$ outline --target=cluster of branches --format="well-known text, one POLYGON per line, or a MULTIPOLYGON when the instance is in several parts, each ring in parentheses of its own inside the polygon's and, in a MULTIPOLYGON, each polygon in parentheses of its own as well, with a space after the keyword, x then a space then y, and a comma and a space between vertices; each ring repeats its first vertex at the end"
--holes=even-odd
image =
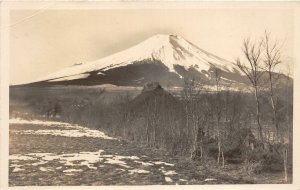
MULTIPOLYGON (((245 59, 244 63, 239 59, 236 60, 236 63, 242 72, 246 75, 250 82, 254 91, 254 95, 256 104, 256 121, 258 129, 258 136, 261 143, 263 149, 265 148, 265 144, 271 142, 263 134, 264 127, 261 122, 261 118, 263 114, 268 114, 261 111, 261 101, 259 96, 260 92, 260 88, 263 82, 267 83, 267 99, 268 99, 272 109, 272 123, 275 134, 273 138, 273 143, 279 143, 286 144, 283 148, 283 152, 285 176, 285 180, 287 180, 287 157, 288 145, 291 141, 290 136, 291 138, 290 130, 291 128, 289 118, 290 114, 286 114, 288 122, 283 125, 287 125, 288 133, 288 143, 285 143, 284 136, 279 133, 280 129, 279 116, 278 112, 279 110, 279 95, 276 89, 280 75, 275 72, 276 70, 278 73, 278 66, 282 63, 281 56, 281 46, 276 40, 272 40, 269 32, 265 31, 263 38, 256 42, 251 41, 249 38, 245 39, 243 43, 242 49, 245 59), (268 80, 264 81, 263 79, 265 75, 268 80)), ((286 97, 288 98, 289 75, 290 75, 289 70, 286 76, 286 97)), ((286 103, 286 110, 289 111, 289 101, 287 98, 286 103)))
MULTIPOLYGON (((279 141, 279 136, 278 109, 278 104, 279 100, 278 95, 275 90, 280 74, 275 73, 275 71, 278 67, 281 62, 282 64, 280 50, 281 48, 278 42, 270 40, 270 33, 265 32, 264 37, 257 42, 253 42, 248 38, 244 40, 242 48, 243 54, 246 59, 243 63, 240 59, 236 59, 236 63, 240 69, 247 77, 253 89, 256 103, 256 120, 258 128, 259 139, 264 142, 263 132, 263 128, 261 122, 261 105, 259 95, 260 88, 263 82, 267 82, 267 95, 270 102, 272 108, 273 120, 273 124, 275 132, 275 141, 279 141), (267 81, 262 80, 262 78, 267 75, 267 81)), ((289 78, 289 73, 287 73, 287 78, 289 78)), ((288 79, 286 83, 289 83, 288 79)))

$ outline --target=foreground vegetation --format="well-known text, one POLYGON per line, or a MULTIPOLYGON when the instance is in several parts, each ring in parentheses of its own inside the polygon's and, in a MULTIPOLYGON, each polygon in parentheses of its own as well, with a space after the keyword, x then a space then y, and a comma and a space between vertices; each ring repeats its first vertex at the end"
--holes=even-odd
MULTIPOLYGON (((280 132, 281 140, 275 140, 272 136, 273 130, 270 122, 271 116, 267 115, 261 118, 265 127, 264 138, 269 140, 262 143, 257 140, 254 109, 252 95, 238 92, 223 91, 218 93, 207 93, 196 90, 189 87, 171 94, 158 86, 150 90, 141 91, 134 89, 127 91, 111 91, 96 87, 92 88, 78 87, 11 88, 10 99, 10 116, 31 119, 41 118, 68 122, 102 130, 116 137, 145 146, 153 150, 164 152, 171 157, 179 156, 191 161, 200 167, 209 167, 211 172, 221 172, 241 176, 248 177, 250 181, 255 176, 262 175, 266 176, 273 175, 284 177, 284 151, 287 147, 288 153, 287 167, 289 175, 289 183, 292 176, 292 155, 291 136, 291 126, 292 117, 284 115, 287 113, 291 114, 292 104, 289 105, 290 111, 286 110, 284 101, 282 105, 280 123, 281 128, 280 132)), ((268 113, 271 108, 267 106, 262 106, 263 112, 268 113)), ((275 183, 279 182, 267 180, 266 182, 275 183)))
POLYGON ((33 130, 53 130, 53 128, 64 130, 68 130, 56 124, 52 126, 42 124, 42 121, 40 125, 26 124, 10 124, 10 158, 9 181, 10 186, 25 186, 78 185, 167 185, 177 184, 183 185, 208 184, 241 184, 264 183, 283 183, 280 174, 259 174, 254 178, 246 173, 236 165, 227 165, 223 168, 218 168, 215 163, 203 164, 186 159, 183 157, 171 155, 165 152, 125 140, 113 140, 100 138, 84 137, 70 137, 51 135, 22 134, 22 131, 33 130), (93 157, 96 152, 97 156, 93 157), (97 154, 101 151, 100 155, 97 154))

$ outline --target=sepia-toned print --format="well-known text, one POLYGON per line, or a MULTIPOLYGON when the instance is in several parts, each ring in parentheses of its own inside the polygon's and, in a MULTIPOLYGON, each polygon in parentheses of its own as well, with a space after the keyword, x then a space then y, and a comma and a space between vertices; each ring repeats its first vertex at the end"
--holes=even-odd
POLYGON ((260 9, 251 8, 247 9, 108 9, 23 9, 10 10, 10 64, 9 109, 9 186, 100 186, 123 185, 196 185, 219 184, 293 184, 293 62, 294 18, 291 8, 274 9, 266 6, 260 9))

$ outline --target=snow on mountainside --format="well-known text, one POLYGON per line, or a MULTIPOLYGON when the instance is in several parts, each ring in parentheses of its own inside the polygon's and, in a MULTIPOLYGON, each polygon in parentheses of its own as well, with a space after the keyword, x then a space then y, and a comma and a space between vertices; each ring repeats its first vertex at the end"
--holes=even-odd
POLYGON ((170 72, 175 72, 174 65, 182 66, 186 69, 193 68, 200 72, 209 70, 210 68, 215 67, 227 72, 233 72, 238 73, 237 67, 232 63, 207 52, 201 49, 179 36, 171 35, 156 35, 137 45, 123 51, 89 63, 72 66, 51 74, 46 77, 39 80, 40 81, 58 81, 79 79, 87 77, 89 72, 96 71, 100 71, 96 74, 103 75, 103 72, 118 67, 129 65, 142 60, 157 60, 163 63, 168 68, 170 72))

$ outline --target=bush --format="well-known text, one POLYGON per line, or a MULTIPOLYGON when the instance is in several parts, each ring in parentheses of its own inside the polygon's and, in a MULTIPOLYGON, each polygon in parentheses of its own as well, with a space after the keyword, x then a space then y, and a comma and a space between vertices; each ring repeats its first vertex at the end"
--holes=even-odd
POLYGON ((279 151, 275 151, 271 149, 269 150, 268 150, 260 148, 258 149, 254 149, 253 151, 249 151, 248 154, 248 161, 252 163, 258 163, 260 164, 262 168, 261 167, 260 171, 269 172, 279 172, 283 171, 283 158, 279 151))
POLYGON ((245 161, 244 166, 243 164, 242 170, 248 174, 249 175, 254 174, 258 174, 262 172, 264 168, 263 163, 260 161, 245 161))

